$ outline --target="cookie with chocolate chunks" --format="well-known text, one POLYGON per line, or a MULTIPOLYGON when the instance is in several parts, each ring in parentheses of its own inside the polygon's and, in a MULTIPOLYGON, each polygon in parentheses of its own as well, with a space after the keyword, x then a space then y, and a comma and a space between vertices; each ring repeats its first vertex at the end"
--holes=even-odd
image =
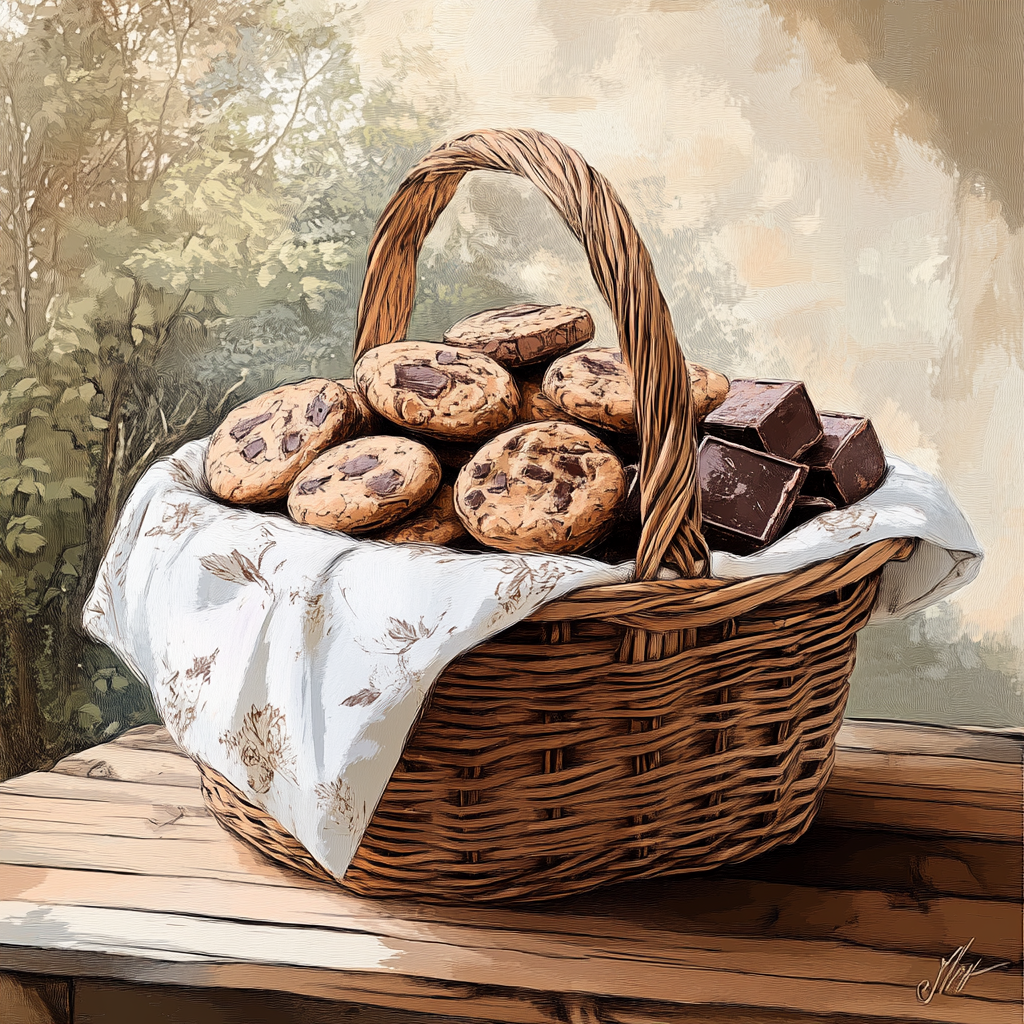
MULTIPOLYGON (((622 432, 636 432, 632 374, 626 366, 618 349, 604 348, 588 348, 572 352, 552 362, 545 374, 542 386, 543 393, 566 413, 592 426, 622 432)), ((688 362, 687 366, 695 418, 700 421, 725 401, 730 387, 729 380, 722 374, 695 363, 688 362)))
POLYGON ((442 483, 433 499, 419 511, 388 528, 376 538, 391 543, 416 543, 446 545, 466 534, 465 528, 455 511, 452 485, 442 483))
POLYGON ((730 381, 725 375, 696 363, 687 361, 687 369, 690 382, 691 396, 697 421, 701 421, 725 402, 730 389, 730 381))
POLYGON ((485 545, 509 552, 538 551, 568 553, 582 550, 601 538, 611 527, 617 510, 626 495, 626 483, 622 464, 609 447, 582 426, 558 422, 521 424, 488 441, 460 472, 455 485, 455 509, 470 535, 485 545))
POLYGON ((623 361, 620 350, 609 348, 586 348, 571 352, 554 360, 544 374, 542 392, 567 414, 588 424, 601 428, 619 431, 635 431, 635 424, 632 375, 623 361))
POLYGON ((481 440, 509 426, 518 416, 520 397, 516 383, 508 372, 488 356, 444 345, 418 341, 399 341, 380 346, 365 353, 356 364, 354 375, 358 387, 374 411, 392 423, 435 438, 448 439, 481 440))
POLYGON ((363 533, 395 522, 426 505, 437 490, 441 479, 440 465, 431 451, 419 442, 405 438, 386 436, 356 438, 326 452, 314 461, 295 479, 288 497, 288 512, 299 523, 350 533, 363 533))
POLYGON ((513 368, 553 359, 589 341, 594 336, 594 323, 587 309, 565 305, 544 305, 527 303, 482 311, 458 322, 445 332, 444 339, 447 344, 489 355, 504 366, 513 368))
POLYGON ((281 386, 239 406, 228 415, 212 435, 206 457, 206 472, 212 491, 224 500, 237 504, 267 504, 284 498, 297 475, 323 451, 351 436, 358 424, 358 413, 351 397, 339 383, 325 379, 314 378, 300 383, 281 386))

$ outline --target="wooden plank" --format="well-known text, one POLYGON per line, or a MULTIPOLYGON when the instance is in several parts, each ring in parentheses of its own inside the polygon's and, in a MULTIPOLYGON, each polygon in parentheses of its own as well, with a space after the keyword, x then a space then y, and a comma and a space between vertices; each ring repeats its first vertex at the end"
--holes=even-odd
MULTIPOLYGON (((740 883, 724 894, 712 887, 698 905, 699 879, 688 889, 683 881, 648 888, 646 900, 636 892, 605 891, 592 907, 572 906, 557 912, 439 908, 358 900, 332 888, 306 892, 284 888, 264 889, 258 903, 249 896, 249 886, 196 880, 185 885, 92 872, 73 878, 68 873, 23 870, 4 881, 0 896, 20 896, 24 905, 44 905, 52 912, 87 902, 88 907, 119 908, 130 915, 144 910, 151 916, 194 908, 194 913, 218 917, 229 923, 249 922, 239 939, 244 950, 248 929, 270 920, 276 928, 297 927, 303 944, 311 939, 311 929, 367 937, 367 943, 382 943, 403 960, 409 944, 425 944, 442 954, 445 963, 458 964, 468 953, 514 945, 517 954, 530 953, 558 961, 558 943, 573 945, 572 975, 576 958, 604 955, 615 945, 616 958, 642 976, 650 963, 671 962, 679 947, 712 952, 717 971, 745 976, 760 971, 753 960, 773 961, 789 933, 806 933, 796 886, 761 887, 753 896, 740 883), (742 957, 723 956, 723 943, 745 941, 742 957), (755 940, 720 936, 724 929, 772 937, 755 940)), ((840 941, 845 969, 856 959, 851 950, 874 953, 860 945, 874 926, 876 942, 932 951, 931 964, 976 933, 989 936, 974 948, 1020 961, 1020 907, 967 900, 917 904, 908 900, 889 908, 884 894, 834 893, 827 898, 806 892, 813 920, 811 930, 830 940, 796 942, 811 965, 840 941), (963 915, 957 904, 980 904, 963 915)), ((295 940, 285 939, 282 931, 281 950, 290 949, 295 940)), ((402 969, 427 973, 412 963, 402 969)), ((840 972, 829 977, 853 980, 840 972)), ((860 982, 870 983, 873 975, 864 975, 860 982)))
POLYGON ((837 748, 871 750, 885 753, 956 757, 1021 765, 1024 748, 1024 729, 991 730, 925 725, 911 723, 846 719, 837 737, 837 748))
POLYGON ((53 773, 83 777, 104 781, 128 781, 147 784, 199 788, 198 770, 191 759, 176 751, 141 749, 113 744, 107 744, 66 757, 54 766, 53 773))
POLYGON ((891 784, 897 772, 902 784, 931 789, 944 789, 959 793, 972 792, 982 797, 1005 796, 1019 806, 1024 775, 1020 765, 939 755, 905 754, 891 752, 885 753, 854 748, 840 748, 829 787, 853 782, 862 785, 891 784))
POLYGON ((318 884, 269 861, 255 850, 224 833, 222 839, 206 839, 142 840, 113 835, 82 837, 75 831, 48 831, 44 833, 28 833, 6 828, 6 823, 0 820, 0 848, 4 864, 45 866, 90 870, 114 864, 120 872, 151 877, 158 876, 169 866, 175 878, 203 878, 246 881, 250 885, 276 884, 300 887, 318 884))
POLYGON ((1021 811, 988 809, 957 801, 955 794, 946 792, 937 800, 905 798, 896 785, 887 791, 876 791, 870 795, 835 789, 826 790, 819 813, 816 820, 824 824, 849 827, 886 828, 902 832, 919 832, 945 836, 974 837, 1006 842, 1020 842, 1024 817, 1021 811))
MULTIPOLYGON (((341 1016, 347 1024, 458 1024, 472 1019, 462 1011, 471 1012, 480 1021, 479 1006, 468 1005, 469 996, 458 1002, 449 997, 443 1008, 450 1013, 459 1011, 459 1016, 413 1013, 404 1010, 337 1002, 276 993, 212 988, 205 989, 84 979, 76 983, 75 1024, 115 1024, 144 1020, 149 1024, 240 1024, 335 1024, 341 1016)), ((643 1001, 618 1001, 552 994, 546 1001, 559 1020, 581 1024, 763 1024, 865 1024, 870 1018, 831 1014, 825 1016, 731 1006, 680 1007, 643 1001)), ((525 998, 527 1008, 533 1000, 525 998)))
POLYGON ((718 870, 707 877, 710 882, 717 877, 751 878, 820 887, 867 888, 925 899, 932 895, 955 895, 1021 902, 1024 883, 1024 844, 902 834, 893 831, 837 828, 818 821, 797 843, 778 848, 756 859, 718 870))
POLYGON ((828 943, 845 942, 869 952, 868 941, 901 954, 914 952, 931 956, 933 962, 974 935, 976 952, 1020 962, 1020 906, 966 900, 918 903, 905 900, 890 908, 885 894, 817 894, 787 886, 758 887, 749 898, 739 883, 723 894, 714 889, 699 902, 690 891, 648 892, 646 900, 631 892, 601 903, 600 914, 576 906, 559 913, 440 911, 429 917, 427 907, 369 903, 329 890, 318 892, 266 887, 254 900, 249 887, 201 880, 139 879, 102 872, 69 872, 10 868, 10 877, 0 882, 0 899, 52 908, 68 907, 198 916, 258 927, 269 922, 281 931, 283 948, 308 939, 310 928, 365 936, 399 952, 409 943, 426 942, 457 964, 470 951, 513 944, 518 951, 529 950, 544 956, 554 936, 583 949, 588 956, 608 948, 608 942, 627 943, 633 952, 621 951, 624 962, 634 962, 642 975, 644 958, 672 957, 681 932, 683 944, 718 949, 721 935, 758 937, 739 963, 726 959, 716 967, 726 973, 750 974, 748 962, 754 951, 770 960, 775 942, 798 936, 810 962, 818 955, 815 937, 828 943), (810 906, 801 906, 800 896, 810 899, 810 906))
POLYGON ((483 912, 472 907, 456 909, 361 901, 332 888, 297 890, 286 887, 262 887, 255 896, 248 885, 195 878, 183 885, 180 877, 138 877, 95 870, 87 873, 11 867, 0 882, 0 899, 35 902, 49 907, 70 906, 166 913, 204 914, 233 921, 270 922, 281 926, 338 928, 398 941, 417 939, 427 930, 436 941, 479 944, 513 931, 531 941, 551 930, 600 944, 612 936, 655 949, 672 947, 674 934, 761 937, 770 948, 772 938, 842 940, 866 948, 895 950, 939 957, 972 936, 977 954, 1021 961, 1020 904, 981 900, 925 899, 873 891, 826 890, 751 880, 720 880, 710 886, 695 878, 609 889, 587 904, 579 900, 556 909, 483 912))
MULTIPOLYGON (((561 936, 545 936, 542 951, 524 950, 517 935, 504 948, 491 945, 457 950, 429 941, 396 945, 324 929, 304 929, 301 941, 291 940, 280 926, 256 926, 164 915, 58 908, 32 924, 47 945, 58 935, 84 949, 157 961, 160 980, 168 980, 167 967, 188 965, 190 983, 230 986, 233 968, 260 964, 266 988, 325 995, 325 989, 310 993, 307 985, 323 980, 306 972, 331 972, 326 983, 345 986, 362 985, 358 1001, 375 1002, 397 989, 406 992, 421 979, 506 989, 511 981, 538 992, 613 993, 615 998, 686 1004, 746 1005, 824 1014, 840 1006, 852 1014, 964 1024, 1018 1024, 1021 1012, 1019 979, 994 971, 977 978, 959 996, 923 1006, 916 997, 916 984, 933 976, 938 964, 930 958, 852 949, 841 943, 817 944, 777 940, 767 952, 753 940, 720 938, 704 947, 679 940, 668 955, 630 947, 610 938, 589 953, 561 936), (725 963, 743 966, 723 969, 725 963)), ((3 904, 0 914, 9 921, 18 909, 3 904)), ((432 1009, 425 999, 418 1006, 432 1009)))
POLYGON ((99 780, 51 772, 36 772, 7 780, 0 785, 0 797, 10 794, 43 797, 55 800, 101 800, 105 803, 135 804, 140 802, 156 804, 169 804, 199 809, 205 808, 205 804, 197 786, 157 786, 152 784, 120 780, 99 780))
MULTIPOLYGON (((443 1014, 446 1020, 501 1021, 511 1024, 724 1024, 879 1024, 879 1020, 906 1021, 907 1017, 836 1013, 833 1008, 822 1014, 808 1014, 774 1008, 740 1006, 736 1004, 677 1004, 641 999, 618 1000, 589 997, 571 993, 540 993, 508 986, 495 988, 400 977, 389 978, 389 991, 382 993, 375 977, 268 966, 256 968, 247 965, 221 964, 196 967, 64 950, 42 951, 0 947, 0 963, 17 960, 24 970, 38 968, 40 956, 47 956, 70 975, 107 978, 144 979, 146 983, 181 984, 186 972, 191 985, 291 991, 321 998, 361 1002, 374 1007, 390 1007, 443 1014)), ((369 1017, 373 1024, 380 1024, 378 1017, 369 1017)))
POLYGON ((860 947, 922 953, 938 957, 974 936, 974 948, 979 954, 1016 962, 1022 959, 1022 909, 1019 903, 944 897, 933 897, 868 890, 821 889, 808 886, 738 878, 717 878, 712 882, 697 875, 668 880, 657 885, 628 885, 605 891, 590 911, 627 925, 642 921, 648 928, 699 934, 843 941, 860 947))
POLYGON ((336 1024, 342 1018, 346 1024, 455 1024, 467 1018, 440 1017, 434 1014, 412 1014, 405 1010, 346 1004, 284 993, 248 990, 131 984, 109 980, 81 979, 75 985, 75 1024, 127 1024, 144 1021, 148 1024, 282 1024, 336 1024))
POLYGON ((181 752, 165 727, 161 725, 152 724, 137 727, 121 734, 107 743, 101 745, 101 749, 109 746, 128 747, 133 749, 154 750, 175 753, 181 752))
MULTIPOLYGON (((109 978, 141 983, 251 990, 282 991, 312 997, 422 1013, 434 1013, 479 1021, 499 1020, 511 1024, 564 1024, 568 1018, 558 1013, 564 1001, 546 994, 505 986, 494 988, 392 975, 383 987, 376 976, 264 965, 255 966, 235 963, 192 965, 64 949, 42 950, 0 945, 0 965, 15 965, 26 972, 54 968, 74 977, 109 978)), ((661 1011, 674 1009, 668 1004, 653 1004, 661 1011)), ((631 999, 630 1006, 641 1005, 631 999)))
MULTIPOLYGON (((836 764, 826 791, 820 821, 852 827, 877 827, 1014 841, 1024 835, 1024 772, 1020 767, 1024 742, 1012 735, 902 724, 847 721, 838 738, 836 764)), ((58 773, 150 784, 198 787, 198 771, 191 760, 175 749, 166 730, 150 726, 127 733, 115 741, 63 760, 53 770, 58 773)))
POLYGON ((171 835, 176 838, 186 836, 197 839, 220 834, 223 830, 205 808, 162 803, 111 804, 101 800, 57 800, 14 794, 0 793, 0 819, 4 827, 27 832, 73 825, 81 835, 121 835, 133 838, 146 838, 171 835))
POLYGON ((0 971, 0 1019, 5 1024, 70 1024, 70 984, 68 980, 39 975, 21 974, 0 971))

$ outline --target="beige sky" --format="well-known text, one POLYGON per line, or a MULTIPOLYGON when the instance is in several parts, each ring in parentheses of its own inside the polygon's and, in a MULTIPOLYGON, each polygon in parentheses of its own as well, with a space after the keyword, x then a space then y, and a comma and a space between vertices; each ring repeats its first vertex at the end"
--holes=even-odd
MULTIPOLYGON (((814 0, 761 4, 744 0, 597 0, 365 0, 357 5, 356 56, 365 84, 391 78, 390 59, 401 52, 408 73, 397 86, 400 96, 422 104, 434 95, 455 98, 455 129, 526 126, 548 131, 578 150, 616 185, 649 245, 687 355, 736 374, 786 375, 806 381, 818 407, 870 414, 887 449, 938 473, 959 501, 987 552, 980 578, 955 597, 973 634, 1009 631, 1016 646, 1024 646, 1024 384, 1021 366, 1024 276, 1023 235, 1011 233, 998 198, 1000 182, 969 167, 958 174, 948 152, 959 153, 935 96, 879 63, 852 30, 823 23, 814 0)), ((529 202, 518 233, 494 230, 504 189, 522 194, 517 183, 466 181, 435 234, 463 232, 498 255, 512 283, 545 301, 583 301, 598 315, 599 330, 612 342, 611 327, 578 251, 538 202, 529 202)))

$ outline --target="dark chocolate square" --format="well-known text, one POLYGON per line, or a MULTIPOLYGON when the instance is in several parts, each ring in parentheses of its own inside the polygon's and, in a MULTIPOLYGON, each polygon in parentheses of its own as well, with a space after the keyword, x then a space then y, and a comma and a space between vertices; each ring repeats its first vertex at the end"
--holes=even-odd
POLYGON ((885 475, 886 465, 885 456, 870 420, 853 414, 822 412, 823 437, 821 441, 806 452, 802 459, 808 466, 809 472, 804 488, 804 494, 827 498, 840 507, 859 501, 876 488, 885 475))
POLYGON ((698 452, 703 529, 710 546, 738 554, 749 554, 773 542, 781 532, 799 494, 807 473, 805 466, 715 437, 706 437, 698 452))
POLYGON ((785 459, 797 458, 822 438, 822 425, 803 384, 795 381, 749 380, 733 380, 724 402, 703 420, 706 433, 752 449, 763 451, 785 459))

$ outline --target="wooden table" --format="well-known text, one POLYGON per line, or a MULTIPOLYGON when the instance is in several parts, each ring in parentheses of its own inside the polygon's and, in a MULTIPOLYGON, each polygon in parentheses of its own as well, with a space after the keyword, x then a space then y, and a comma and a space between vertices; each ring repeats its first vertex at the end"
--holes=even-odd
POLYGON ((1018 1024, 1022 1021, 1022 828, 1024 735, 848 721, 841 734, 837 762, 818 821, 798 844, 729 870, 617 887, 553 904, 496 909, 363 900, 281 869, 221 829, 204 807, 194 766, 158 727, 146 727, 64 760, 50 773, 34 773, 0 784, 0 1019, 5 1024, 32 1022, 284 1021, 423 1022, 438 1017, 540 1024, 679 1022, 937 1021, 1018 1024), (969 939, 974 941, 963 963, 1009 964, 970 978, 962 992, 920 1001, 916 987, 969 939))

